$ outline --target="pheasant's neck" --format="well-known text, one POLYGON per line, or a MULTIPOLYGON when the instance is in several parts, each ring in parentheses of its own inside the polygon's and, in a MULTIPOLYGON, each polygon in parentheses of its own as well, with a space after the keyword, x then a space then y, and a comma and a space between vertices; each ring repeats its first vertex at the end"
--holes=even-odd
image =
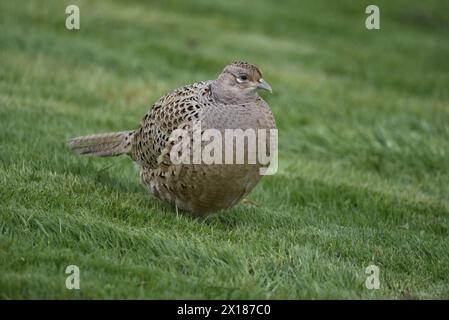
POLYGON ((256 91, 252 92, 249 92, 245 94, 236 90, 235 88, 229 86, 223 85, 223 84, 220 78, 211 82, 210 88, 212 96, 214 100, 220 103, 225 104, 243 104, 253 102, 258 99, 258 95, 256 91))

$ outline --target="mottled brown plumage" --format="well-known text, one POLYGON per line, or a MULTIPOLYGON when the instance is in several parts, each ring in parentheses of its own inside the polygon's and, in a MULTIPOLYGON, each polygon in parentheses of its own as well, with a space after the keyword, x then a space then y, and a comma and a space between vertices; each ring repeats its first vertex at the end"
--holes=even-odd
POLYGON ((193 121, 201 121, 201 130, 216 129, 223 133, 225 129, 268 129, 275 128, 275 122, 271 111, 266 103, 257 93, 258 88, 271 91, 271 87, 263 80, 261 71, 255 66, 243 61, 237 61, 227 66, 216 80, 206 81, 184 86, 169 93, 158 100, 146 114, 136 130, 94 135, 72 139, 68 143, 81 154, 103 156, 129 155, 138 166, 142 181, 154 195, 160 199, 196 215, 203 215, 233 206, 252 190, 260 179, 259 164, 184 164, 174 165, 170 158, 170 152, 175 142, 169 137, 175 129, 182 128, 193 131, 193 121))

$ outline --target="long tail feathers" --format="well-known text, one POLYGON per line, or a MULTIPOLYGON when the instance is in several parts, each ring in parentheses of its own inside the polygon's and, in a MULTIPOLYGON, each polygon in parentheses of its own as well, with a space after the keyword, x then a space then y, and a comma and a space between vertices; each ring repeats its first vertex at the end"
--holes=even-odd
POLYGON ((87 155, 105 157, 122 155, 123 154, 128 154, 131 150, 132 142, 134 131, 124 131, 118 132, 97 134, 73 138, 66 143, 75 151, 82 155, 87 155))

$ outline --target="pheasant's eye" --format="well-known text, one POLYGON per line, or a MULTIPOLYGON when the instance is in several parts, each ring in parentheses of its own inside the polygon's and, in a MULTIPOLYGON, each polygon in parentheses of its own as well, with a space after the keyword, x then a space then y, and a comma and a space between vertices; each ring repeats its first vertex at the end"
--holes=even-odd
POLYGON ((237 81, 240 83, 241 83, 248 80, 248 76, 246 75, 241 75, 237 77, 237 81))

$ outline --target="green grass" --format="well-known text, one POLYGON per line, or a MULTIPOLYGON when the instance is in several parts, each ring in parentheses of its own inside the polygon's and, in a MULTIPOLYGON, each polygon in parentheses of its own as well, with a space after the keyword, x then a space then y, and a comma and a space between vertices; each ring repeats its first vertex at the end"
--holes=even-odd
POLYGON ((265 1, 155 1, 148 4, 138 1, 54 1, 1 1, 0 12, 0 298, 247 298, 251 299, 344 298, 449 298, 449 7, 447 1, 376 1, 381 11, 381 31, 368 31, 364 27, 366 1, 265 1), (143 187, 129 158, 82 158, 67 150, 63 142, 72 136, 135 128, 150 105, 160 96, 181 85, 215 77, 227 63, 243 58, 260 66, 275 92, 266 98, 274 112, 280 132, 279 173, 265 178, 249 196, 256 204, 241 204, 222 214, 200 220, 181 214, 151 197, 143 187), (81 10, 81 31, 65 30, 65 5, 77 3, 81 10), (66 290, 64 269, 74 263, 81 270, 81 290, 66 290), (372 263, 380 268, 380 290, 365 289, 365 268, 372 263))

